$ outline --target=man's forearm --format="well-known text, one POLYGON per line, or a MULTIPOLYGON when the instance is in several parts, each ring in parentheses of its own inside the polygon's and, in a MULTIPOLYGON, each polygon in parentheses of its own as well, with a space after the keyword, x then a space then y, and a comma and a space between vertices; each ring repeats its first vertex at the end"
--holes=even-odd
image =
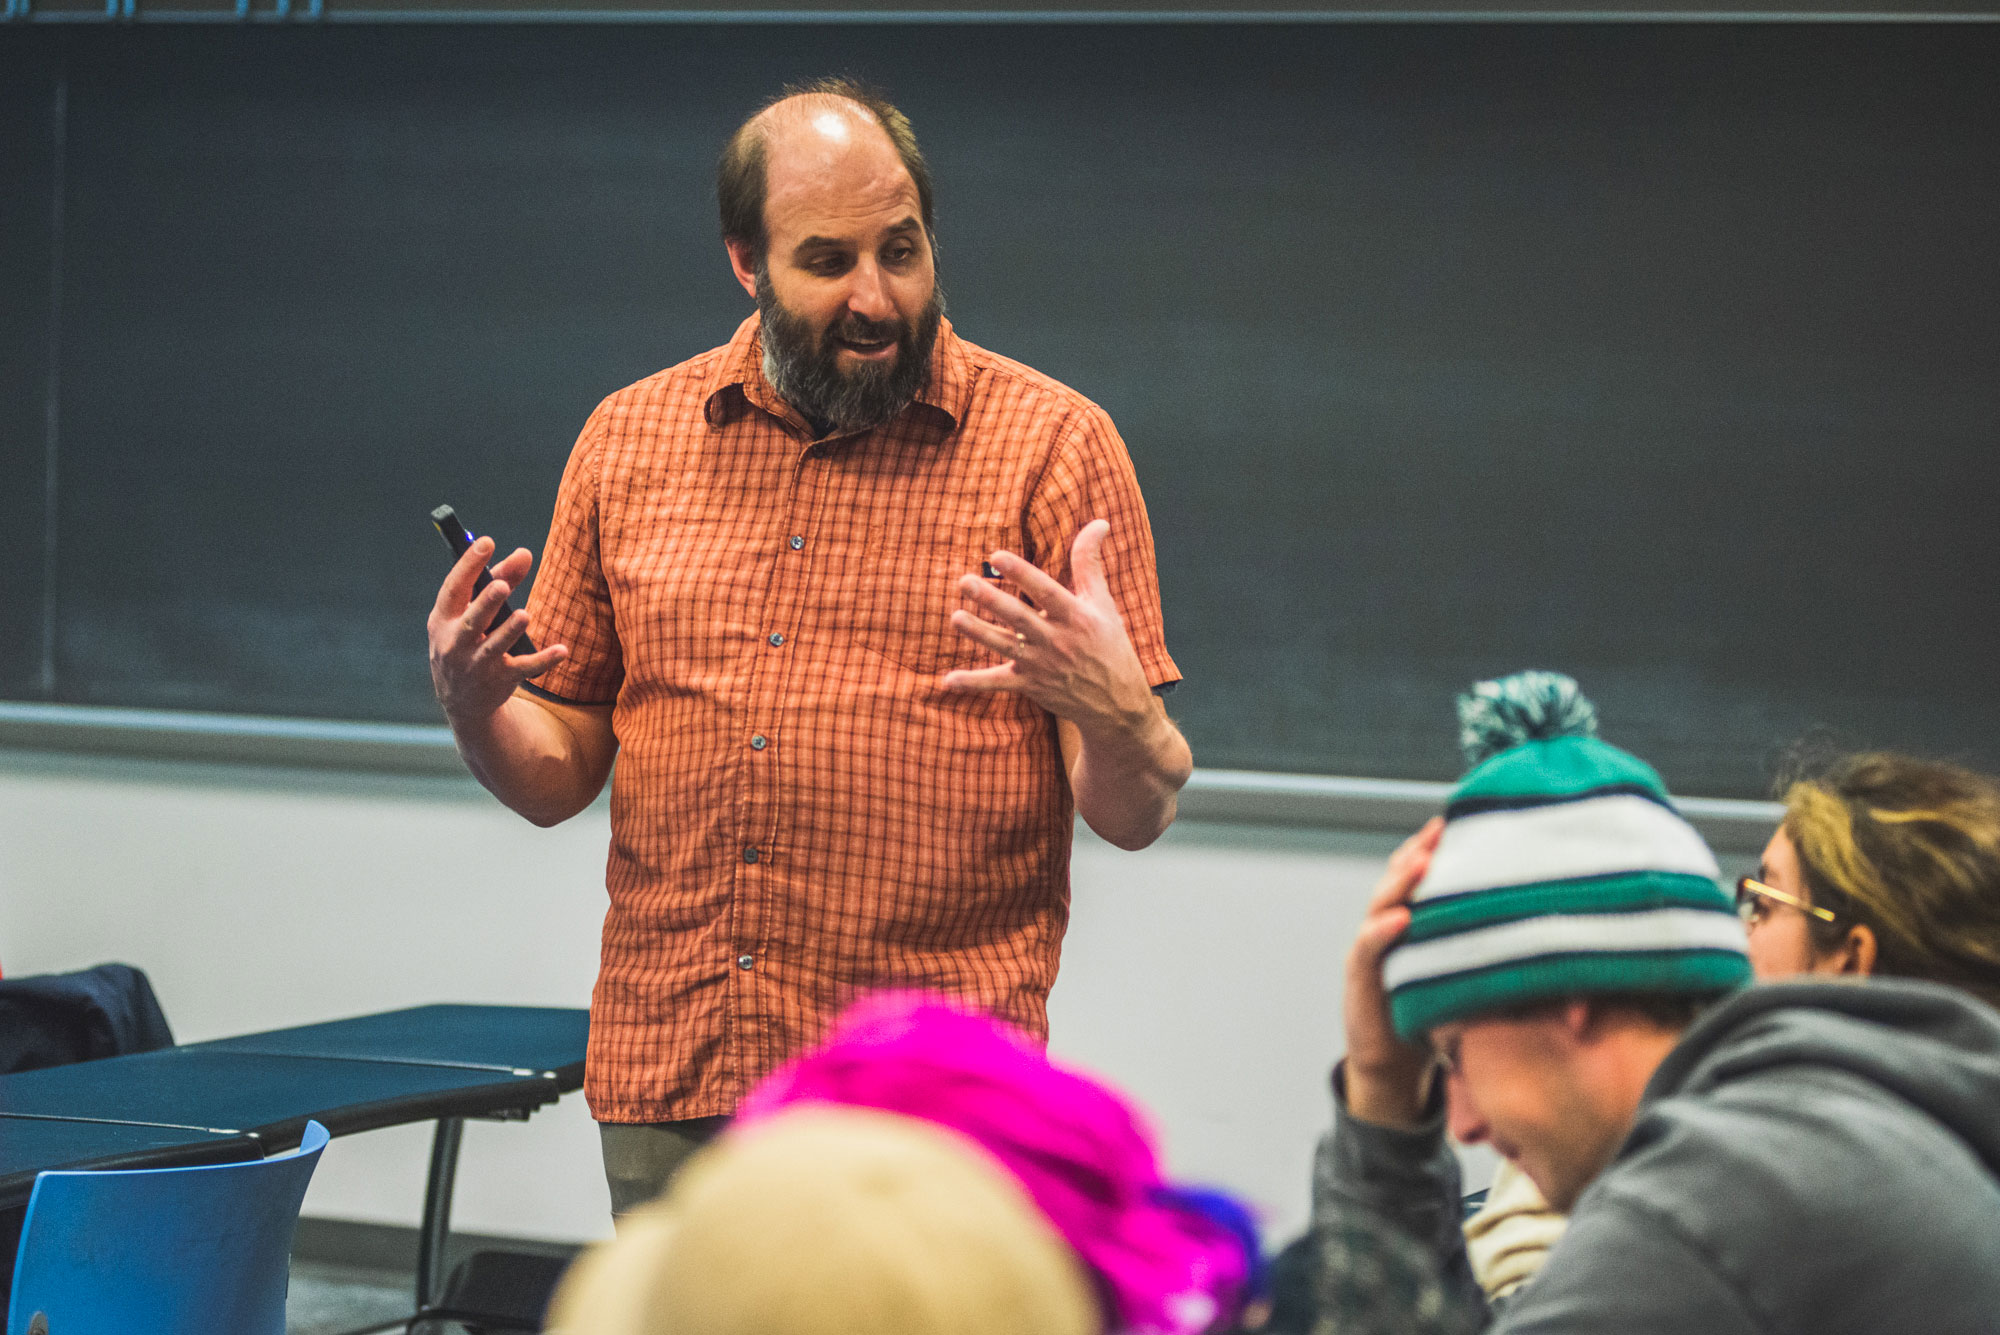
POLYGON ((1177 794, 1191 775, 1192 761, 1188 745, 1155 697, 1146 715, 1118 724, 1076 730, 1077 750, 1069 771, 1078 810, 1095 833, 1121 848, 1136 850, 1152 844, 1172 822, 1177 811, 1177 794))
POLYGON ((1350 1073, 1344 1061, 1333 1072, 1334 1125, 1318 1146, 1315 1162, 1313 1211, 1316 1222, 1324 1211, 1337 1209, 1342 1201, 1365 1206, 1396 1220, 1427 1245, 1443 1250, 1463 1250, 1459 1227, 1459 1164, 1445 1136, 1442 1097, 1435 1091, 1410 1125, 1383 1125, 1357 1115, 1351 1098, 1350 1073))
POLYGON ((1483 1327, 1488 1305, 1471 1272, 1460 1224, 1459 1165, 1444 1133, 1441 1100, 1434 1095, 1414 1126, 1382 1126, 1355 1117, 1343 1071, 1336 1070, 1334 1082, 1335 1127, 1319 1143, 1314 1166, 1312 1221, 1315 1230, 1362 1236, 1379 1231, 1395 1232, 1415 1244, 1454 1315, 1423 1328, 1438 1331, 1483 1327))
POLYGON ((538 826, 552 826, 580 812, 595 799, 609 773, 611 750, 597 737, 581 735, 576 724, 524 694, 516 694, 485 719, 470 721, 451 720, 459 751, 475 778, 505 805, 538 826))

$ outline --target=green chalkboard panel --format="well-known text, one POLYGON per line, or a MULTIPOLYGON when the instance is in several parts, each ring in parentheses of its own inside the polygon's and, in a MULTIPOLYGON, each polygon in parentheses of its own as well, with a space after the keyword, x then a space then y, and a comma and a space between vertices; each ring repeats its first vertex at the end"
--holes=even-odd
POLYGON ((0 197, 4 553, 14 569, 40 570, 49 348, 59 349, 52 637, 35 596, 6 599, 0 694, 21 699, 430 722, 421 623, 443 561, 425 512, 449 499, 483 531, 538 546, 569 442, 602 394, 723 340, 746 309, 714 234, 711 161, 736 119, 785 80, 839 69, 882 82, 912 114, 937 173, 945 277, 960 332, 1072 383, 1108 407, 1130 443, 1156 524, 1171 644, 1189 680, 1173 701, 1202 765, 1439 779, 1455 772, 1448 697, 1472 677, 1529 665, 1570 669, 1600 701, 1608 733, 1656 761, 1680 791, 1755 796, 1773 748, 1810 726, 2000 767, 1999 604, 2000 248, 2000 28, 1990 24, 1459 23, 527 25, 14 29, 0 43, 0 161, 29 188, 0 197))
POLYGON ((0 40, 0 183, 0 242, 6 249, 0 260, 0 570, 6 573, 0 600, 0 697, 31 695, 45 690, 45 613, 47 606, 46 522, 53 280, 56 263, 56 121, 61 93, 58 72, 42 61, 0 40))

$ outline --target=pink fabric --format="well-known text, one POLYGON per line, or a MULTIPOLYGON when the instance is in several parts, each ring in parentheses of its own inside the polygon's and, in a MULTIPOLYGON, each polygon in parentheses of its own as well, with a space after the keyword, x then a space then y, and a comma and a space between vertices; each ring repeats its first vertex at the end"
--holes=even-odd
POLYGON ((1248 1262, 1240 1242, 1210 1218, 1159 1198, 1163 1183, 1152 1135, 1133 1106, 1098 1081, 1055 1065, 1031 1042, 999 1023, 921 996, 892 993, 849 1009, 825 1045, 771 1074, 737 1109, 741 1123, 805 1101, 874 1108, 931 1121, 974 1140, 1016 1176, 1062 1236, 1101 1280, 1113 1330, 1139 1335, 1196 1335, 1235 1311, 1248 1276, 1248 1262))

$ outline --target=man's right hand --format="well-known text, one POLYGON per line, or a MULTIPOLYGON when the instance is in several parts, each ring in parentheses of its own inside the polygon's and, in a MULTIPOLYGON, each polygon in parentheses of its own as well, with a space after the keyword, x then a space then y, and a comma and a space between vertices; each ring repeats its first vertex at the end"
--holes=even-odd
POLYGON ((528 613, 516 609, 503 625, 488 633, 486 628, 532 565, 532 553, 520 547, 492 568, 492 581, 475 597, 471 594, 479 572, 495 548, 490 538, 479 536, 446 575, 428 619, 429 659, 434 691, 454 729, 482 724, 502 708, 522 683, 564 660, 569 655, 565 645, 548 646, 533 654, 516 656, 506 652, 527 629, 528 613))
POLYGON ((1394 1031, 1382 970, 1384 955, 1407 928, 1410 918, 1409 899, 1427 871, 1445 825, 1441 817, 1433 819, 1396 850, 1375 890, 1346 961, 1344 1004, 1346 1038, 1345 1079, 1348 1113, 1361 1120, 1383 1126, 1413 1128, 1421 1122, 1434 1060, 1428 1047, 1403 1041, 1394 1031))

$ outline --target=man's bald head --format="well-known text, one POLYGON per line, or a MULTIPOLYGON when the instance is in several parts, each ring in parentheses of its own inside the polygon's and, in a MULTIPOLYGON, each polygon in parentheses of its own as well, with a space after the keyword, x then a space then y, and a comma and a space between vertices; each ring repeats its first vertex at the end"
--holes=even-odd
POLYGON ((856 135, 883 135, 895 152, 916 191, 924 231, 935 235, 931 178, 907 117, 878 93, 851 79, 829 78, 790 88, 749 118, 730 138, 718 164, 718 199, 723 240, 744 245, 761 262, 768 243, 765 209, 768 193, 768 171, 773 155, 831 155, 856 135))

